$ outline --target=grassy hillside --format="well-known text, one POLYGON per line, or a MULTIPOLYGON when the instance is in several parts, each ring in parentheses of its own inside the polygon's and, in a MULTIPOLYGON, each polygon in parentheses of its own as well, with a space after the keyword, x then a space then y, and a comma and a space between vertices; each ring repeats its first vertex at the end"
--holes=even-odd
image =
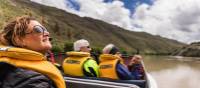
POLYGON ((64 43, 67 42, 72 42, 78 39, 84 38, 90 41, 92 46, 101 47, 105 46, 106 44, 111 43, 115 44, 124 50, 131 52, 136 52, 136 50, 138 50, 142 53, 155 54, 160 54, 172 52, 175 48, 180 48, 183 44, 174 40, 163 38, 159 36, 154 36, 150 34, 143 32, 138 32, 128 31, 114 25, 109 24, 99 20, 91 19, 93 18, 83 17, 84 18, 69 13, 59 9, 38 4, 31 2, 28 0, 0 0, 0 28, 9 20, 14 18, 17 16, 25 15, 30 15, 37 18, 39 20, 45 25, 50 32, 54 40, 53 39, 53 44, 55 45, 57 44, 63 47, 64 43))

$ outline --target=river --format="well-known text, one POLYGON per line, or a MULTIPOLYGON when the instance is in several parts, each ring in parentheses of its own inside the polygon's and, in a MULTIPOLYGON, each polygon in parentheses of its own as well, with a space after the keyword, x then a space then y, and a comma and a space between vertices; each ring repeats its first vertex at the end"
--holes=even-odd
MULTIPOLYGON (((143 56, 144 60, 143 59, 145 66, 146 70, 151 74, 156 81, 158 85, 158 88, 200 88, 200 58, 185 57, 181 57, 163 56, 143 56)), ((57 62, 61 64, 62 62, 62 60, 60 59, 56 59, 57 62)), ((62 58, 64 58, 63 56, 62 58)))
POLYGON ((200 88, 200 58, 185 57, 181 57, 163 56, 144 56, 144 61, 146 70, 153 76, 156 81, 158 85, 158 88, 200 88))

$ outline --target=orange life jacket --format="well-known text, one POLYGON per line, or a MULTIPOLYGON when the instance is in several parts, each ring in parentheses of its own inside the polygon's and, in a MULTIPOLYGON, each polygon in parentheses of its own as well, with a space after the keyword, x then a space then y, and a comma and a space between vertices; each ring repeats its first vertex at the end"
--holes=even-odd
POLYGON ((120 57, 116 55, 106 54, 102 54, 100 57, 100 65, 99 63, 100 67, 99 70, 100 68, 100 77, 104 78, 119 79, 118 75, 117 74, 116 67, 118 63, 121 63, 121 58, 120 57))
POLYGON ((32 70, 43 74, 47 76, 56 84, 57 88, 66 88, 65 82, 60 72, 54 65, 47 61, 46 57, 43 54, 33 51, 21 48, 10 47, 0 46, 0 62, 5 62, 15 66, 21 68, 32 70))
POLYGON ((64 61, 62 66, 65 74, 71 75, 74 76, 84 76, 83 70, 83 66, 84 62, 88 60, 90 58, 91 58, 89 53, 85 52, 77 52, 71 51, 73 52, 68 52, 66 53, 68 56, 64 61))

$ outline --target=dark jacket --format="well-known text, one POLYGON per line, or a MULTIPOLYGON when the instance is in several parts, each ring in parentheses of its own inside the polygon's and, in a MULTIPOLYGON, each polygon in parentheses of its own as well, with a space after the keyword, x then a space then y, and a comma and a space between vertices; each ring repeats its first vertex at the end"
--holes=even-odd
POLYGON ((117 74, 119 78, 119 79, 124 80, 134 80, 135 79, 134 75, 132 75, 130 71, 123 65, 119 63, 118 63, 116 68, 117 74))
POLYGON ((37 72, 31 70, 21 69, 23 68, 18 68, 6 63, 2 62, 0 62, 0 88, 56 88, 56 87, 53 82, 54 81, 52 81, 47 77, 37 72))
POLYGON ((119 78, 119 79, 124 80, 139 80, 144 79, 144 70, 142 64, 134 64, 130 66, 128 64, 128 68, 127 68, 123 65, 119 63, 118 65, 117 63, 116 71, 117 69, 117 74, 119 78))
POLYGON ((144 79, 144 70, 142 64, 133 64, 132 66, 128 66, 129 70, 130 70, 132 75, 134 75, 136 80, 139 80, 144 79))

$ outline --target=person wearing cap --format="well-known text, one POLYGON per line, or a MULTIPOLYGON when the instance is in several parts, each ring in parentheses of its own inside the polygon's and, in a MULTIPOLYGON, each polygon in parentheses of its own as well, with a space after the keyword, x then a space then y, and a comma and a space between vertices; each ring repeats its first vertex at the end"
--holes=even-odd
MULTIPOLYGON (((99 72, 100 70, 100 77, 105 78, 115 79, 126 80, 132 80, 136 78, 135 75, 132 74, 132 72, 130 72, 126 65, 123 63, 123 59, 121 58, 121 54, 119 50, 116 46, 112 44, 109 44, 105 46, 102 52, 104 53, 100 56, 99 72)), ((128 67, 130 67, 131 70, 131 68, 132 62, 131 62, 128 67)))
POLYGON ((74 46, 74 51, 68 52, 67 51, 67 55, 68 57, 64 60, 63 65, 63 69, 65 74, 73 76, 78 76, 95 77, 99 77, 99 68, 97 62, 90 56, 90 52, 91 50, 90 45, 88 41, 84 39, 81 39, 74 42, 73 48, 74 46))

